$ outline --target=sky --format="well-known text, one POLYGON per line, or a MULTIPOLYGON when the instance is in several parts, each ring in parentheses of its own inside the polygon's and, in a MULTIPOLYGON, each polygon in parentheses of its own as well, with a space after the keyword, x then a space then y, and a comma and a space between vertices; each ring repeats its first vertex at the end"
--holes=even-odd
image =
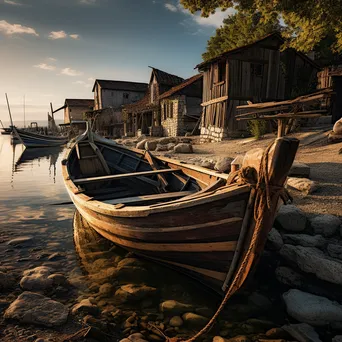
MULTIPOLYGON (((207 18, 203 18, 197 13, 193 15, 182 7, 177 0, 11 0, 0 0, 0 120, 8 121, 5 93, 8 95, 14 122, 23 121, 23 104, 25 95, 26 121, 45 120, 52 101, 54 109, 61 107, 66 98, 93 98, 92 88, 95 79, 104 79, 148 82, 150 74, 149 65, 184 78, 190 77, 196 73, 195 67, 201 60, 201 55, 205 50, 208 39, 213 35, 228 13, 219 11, 207 18)), ((63 111, 56 113, 56 119, 63 119, 63 111)))

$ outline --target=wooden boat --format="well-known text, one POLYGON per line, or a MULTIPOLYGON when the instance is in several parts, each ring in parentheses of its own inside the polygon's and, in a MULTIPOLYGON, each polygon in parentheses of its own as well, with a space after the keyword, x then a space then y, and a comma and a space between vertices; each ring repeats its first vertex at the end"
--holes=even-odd
POLYGON ((1 130, 1 134, 4 135, 11 135, 12 131, 12 129, 10 128, 4 128, 6 127, 0 129, 1 130))
POLYGON ((13 131, 15 135, 19 138, 20 142, 27 148, 40 147, 47 147, 60 146, 65 144, 68 142, 68 138, 64 136, 60 136, 44 135, 36 133, 31 132, 13 127, 13 131))
POLYGON ((256 264, 265 244, 268 232, 272 227, 280 196, 283 195, 283 186, 295 156, 298 146, 298 139, 280 138, 263 154, 261 161, 252 153, 245 157, 241 170, 230 175, 213 171, 167 158, 153 156, 147 151, 136 149, 130 149, 94 134, 88 130, 69 146, 62 162, 62 171, 65 184, 69 194, 77 209, 90 226, 107 239, 137 254, 165 264, 187 274, 219 292, 226 291, 231 294, 240 288, 256 264))

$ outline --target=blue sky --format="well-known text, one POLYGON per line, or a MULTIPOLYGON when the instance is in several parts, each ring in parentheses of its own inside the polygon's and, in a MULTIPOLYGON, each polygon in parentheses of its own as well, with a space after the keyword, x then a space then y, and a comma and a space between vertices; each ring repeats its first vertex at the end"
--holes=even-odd
MULTIPOLYGON (((192 15, 181 7, 177 0, 0 0, 0 73, 1 77, 0 88, 0 120, 7 121, 8 117, 4 93, 8 93, 13 115, 15 120, 23 120, 23 98, 25 94, 26 104, 27 120, 45 119, 49 108, 49 101, 53 102, 55 109, 63 104, 65 98, 93 98, 91 90, 95 78, 148 82, 150 71, 149 66, 153 66, 185 78, 195 74, 194 66, 201 61, 201 55, 205 49, 207 41, 228 14, 220 11, 208 18, 201 18, 198 14, 192 15)), ((62 111, 56 117, 62 120, 62 111)))

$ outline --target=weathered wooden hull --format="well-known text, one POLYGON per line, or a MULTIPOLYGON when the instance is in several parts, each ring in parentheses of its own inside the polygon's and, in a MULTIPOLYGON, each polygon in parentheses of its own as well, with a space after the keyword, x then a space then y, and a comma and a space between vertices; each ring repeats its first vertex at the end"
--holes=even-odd
MULTIPOLYGON (((239 288, 255 265, 267 238, 267 234, 272 227, 279 196, 278 190, 270 198, 272 205, 269 209, 262 208, 266 215, 261 217, 264 223, 260 225, 255 221, 254 210, 256 191, 250 184, 242 183, 227 184, 228 175, 222 174, 162 157, 156 158, 153 162, 147 163, 144 151, 128 149, 99 137, 90 138, 88 147, 85 133, 75 145, 70 147, 62 164, 62 171, 67 190, 78 211, 91 227, 107 239, 128 250, 161 263, 185 273, 219 292, 225 291, 232 283, 238 271, 243 273, 241 284, 237 285, 233 292, 239 288), (91 193, 97 193, 93 182, 100 183, 99 187, 104 189, 113 187, 112 180, 118 187, 124 183, 117 184, 118 179, 125 180, 129 177, 145 178, 136 174, 154 175, 156 171, 148 171, 148 167, 155 166, 157 162, 165 169, 163 181, 170 185, 172 181, 184 177, 181 192, 170 192, 170 196, 174 194, 181 194, 192 178, 191 190, 200 185, 200 191, 188 192, 183 197, 166 201, 162 194, 136 197, 119 196, 117 200, 102 200, 91 193), (88 178, 84 176, 105 172, 98 159, 96 164, 88 163, 97 156, 90 154, 92 150, 98 154, 104 164, 112 165, 123 174, 88 178), (257 237, 253 236, 257 227, 260 231, 257 237), (159 202, 147 202, 152 199, 159 198, 159 202), (74 176, 78 171, 80 176, 74 176)), ((289 161, 284 161, 271 176, 280 179, 278 183, 283 184, 289 169, 289 161)), ((290 149, 294 157, 298 144, 290 141, 286 149, 290 149)), ((283 146, 281 141, 275 148, 275 153, 280 153, 283 146)), ((179 191, 177 183, 172 183, 175 191, 179 191)), ((153 177, 149 182, 154 185, 153 177)), ((132 189, 136 186, 133 182, 132 189)))
POLYGON ((22 130, 16 128, 15 130, 17 135, 19 136, 19 140, 28 148, 45 147, 54 147, 63 145, 67 143, 68 139, 69 138, 63 137, 51 136, 47 135, 43 135, 22 130))

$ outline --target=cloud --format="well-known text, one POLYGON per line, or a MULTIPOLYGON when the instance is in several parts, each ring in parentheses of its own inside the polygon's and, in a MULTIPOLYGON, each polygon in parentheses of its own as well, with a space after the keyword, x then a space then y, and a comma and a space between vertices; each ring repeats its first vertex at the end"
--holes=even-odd
POLYGON ((177 12, 178 10, 177 6, 174 5, 169 3, 167 3, 163 6, 165 6, 165 8, 172 12, 177 12))
POLYGON ((95 78, 91 77, 90 78, 89 76, 88 81, 94 82, 95 80, 95 78))
POLYGON ((83 72, 77 71, 73 69, 69 68, 65 68, 61 70, 61 74, 69 76, 79 76, 83 74, 83 72))
POLYGON ((50 71, 55 70, 56 67, 52 65, 49 65, 45 63, 41 63, 33 66, 36 68, 39 68, 43 70, 47 70, 50 71))
POLYGON ((84 86, 84 87, 88 88, 92 87, 92 84, 90 84, 84 81, 79 80, 74 82, 73 83, 73 84, 80 85, 84 86))
POLYGON ((56 62, 58 60, 56 58, 50 57, 46 59, 52 62, 56 62))
POLYGON ((6 35, 23 34, 31 34, 29 35, 39 36, 39 34, 33 28, 20 25, 21 24, 11 24, 4 20, 0 20, 0 32, 2 32, 6 34, 6 35))
POLYGON ((4 0, 4 3, 7 4, 15 6, 23 6, 23 4, 15 1, 9 0, 4 0))
POLYGON ((88 5, 92 5, 96 3, 98 1, 96 0, 80 0, 80 3, 83 4, 88 5))
POLYGON ((77 34, 70 34, 70 36, 69 34, 70 38, 75 39, 79 39, 79 35, 77 34))
POLYGON ((53 40, 62 39, 67 38, 68 36, 65 31, 61 30, 62 31, 54 31, 50 32, 49 38, 53 40))

